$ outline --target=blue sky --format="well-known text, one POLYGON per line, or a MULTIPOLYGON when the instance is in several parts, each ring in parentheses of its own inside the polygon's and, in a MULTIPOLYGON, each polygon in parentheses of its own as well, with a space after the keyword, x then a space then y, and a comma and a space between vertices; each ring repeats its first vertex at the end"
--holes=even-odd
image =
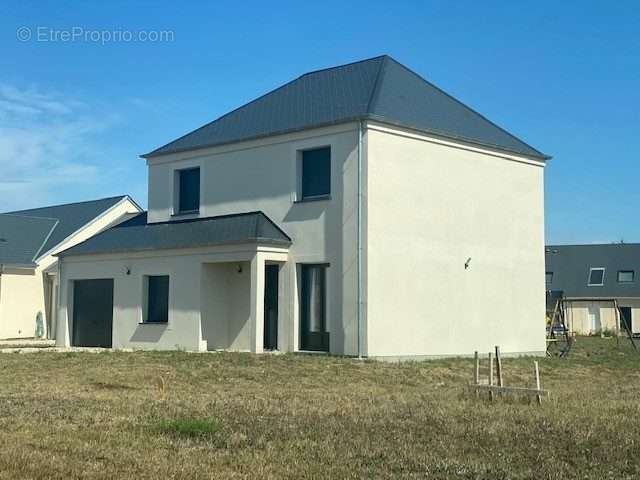
POLYGON ((22 2, 0 5, 0 210, 5 210, 129 193, 146 206, 146 166, 138 155, 160 146, 304 72, 387 53, 529 143, 554 157, 546 169, 546 241, 556 243, 579 242, 640 241, 640 3, 633 1, 603 2, 516 2, 436 1, 391 3, 386 1, 260 2, 170 2, 22 2), (165 35, 157 41, 129 41, 123 32, 165 35), (65 31, 76 35, 75 40, 62 40, 65 31), (110 41, 102 32, 121 37, 110 41))

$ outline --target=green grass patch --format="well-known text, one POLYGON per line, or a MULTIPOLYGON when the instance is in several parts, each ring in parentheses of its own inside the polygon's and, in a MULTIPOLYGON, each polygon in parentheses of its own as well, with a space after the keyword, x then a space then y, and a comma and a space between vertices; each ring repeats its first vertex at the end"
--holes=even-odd
POLYGON ((221 426, 216 420, 212 419, 181 418, 179 419, 167 419, 158 421, 154 428, 157 432, 178 437, 191 438, 206 438, 211 437, 221 430, 221 426))

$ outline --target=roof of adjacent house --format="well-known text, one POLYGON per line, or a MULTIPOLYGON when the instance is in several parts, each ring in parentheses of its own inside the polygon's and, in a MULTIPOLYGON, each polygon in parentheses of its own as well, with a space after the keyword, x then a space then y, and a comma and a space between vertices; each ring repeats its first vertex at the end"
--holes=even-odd
POLYGON ((35 261, 38 257, 54 248, 83 227, 123 200, 130 197, 125 195, 89 201, 73 203, 9 212, 0 214, 0 240, 0 265, 35 266, 35 261))
POLYGON ((290 237, 262 212, 253 212, 169 222, 147 223, 147 214, 144 212, 129 220, 102 232, 91 238, 58 254, 60 256, 111 253, 136 252, 163 249, 176 249, 213 246, 238 243, 256 243, 288 246, 292 243, 290 237))
POLYGON ((550 158, 487 119, 440 89, 389 56, 385 55, 357 62, 307 73, 288 83, 143 156, 147 158, 160 155, 214 146, 317 127, 359 120, 370 119, 510 152, 543 159, 550 158))
POLYGON ((32 268, 36 266, 35 259, 42 250, 43 245, 57 225, 58 221, 52 218, 43 218, 4 214, 0 214, 0 265, 10 265, 16 267, 32 268))
POLYGON ((546 264, 546 271, 553 273, 551 283, 546 286, 547 290, 560 290, 564 292, 565 297, 582 298, 605 298, 640 297, 640 244, 631 244, 618 243, 614 244, 580 245, 550 245, 545 248, 546 264), (589 273, 591 268, 601 268, 605 268, 603 286, 588 286, 589 273), (634 271, 634 281, 629 283, 618 283, 618 271, 634 271))

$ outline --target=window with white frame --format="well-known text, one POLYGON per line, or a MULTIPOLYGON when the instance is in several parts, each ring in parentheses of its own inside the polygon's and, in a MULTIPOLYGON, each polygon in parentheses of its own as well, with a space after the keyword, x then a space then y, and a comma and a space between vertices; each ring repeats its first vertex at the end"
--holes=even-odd
POLYGON ((594 268, 590 268, 588 280, 588 286, 603 286, 604 282, 605 268, 601 267, 594 268))

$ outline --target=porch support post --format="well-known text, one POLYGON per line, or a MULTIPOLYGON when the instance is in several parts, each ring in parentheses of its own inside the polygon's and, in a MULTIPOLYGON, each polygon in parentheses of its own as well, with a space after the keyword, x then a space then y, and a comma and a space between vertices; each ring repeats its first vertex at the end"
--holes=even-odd
POLYGON ((251 342, 250 349, 252 353, 263 353, 264 310, 265 260, 264 253, 257 251, 251 262, 251 289, 250 293, 251 297, 251 342))

